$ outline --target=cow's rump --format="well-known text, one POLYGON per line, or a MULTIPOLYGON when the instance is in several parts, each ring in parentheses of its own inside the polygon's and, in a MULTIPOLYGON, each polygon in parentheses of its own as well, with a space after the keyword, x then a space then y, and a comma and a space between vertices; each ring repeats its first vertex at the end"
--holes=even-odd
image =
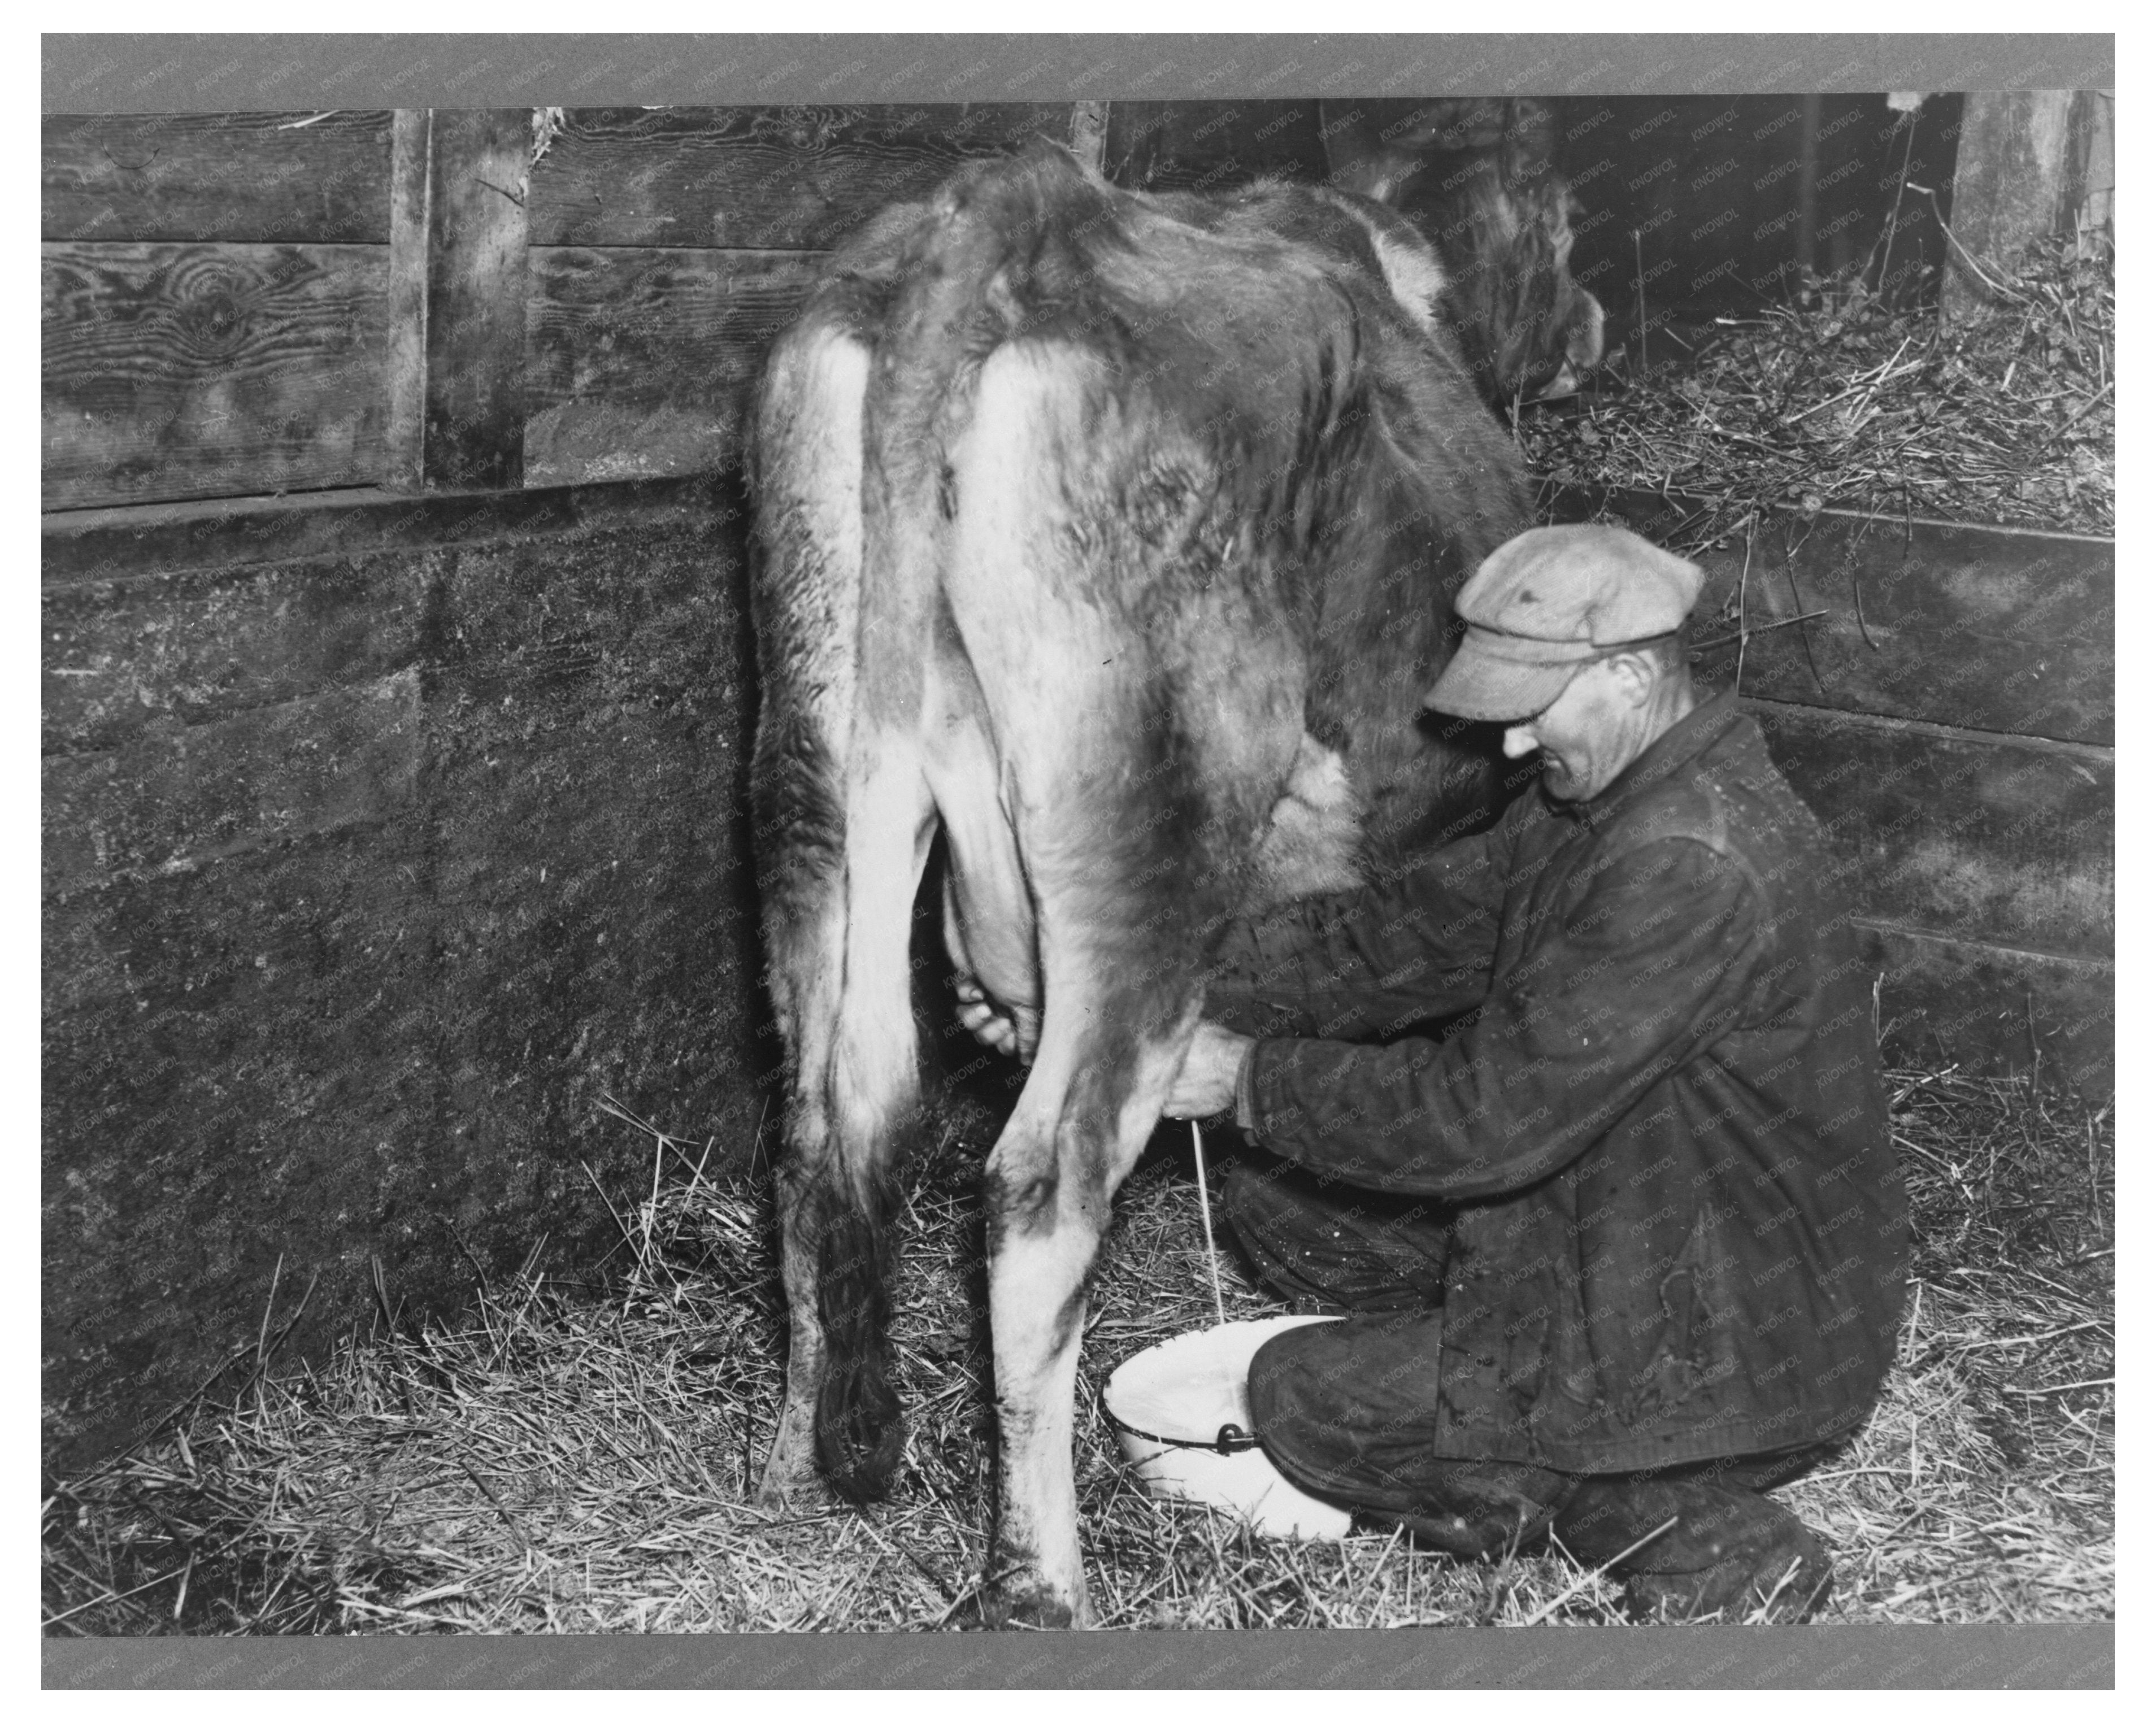
MULTIPOLYGON (((1394 867, 1478 796, 1486 755, 1446 746, 1417 720, 1419 700, 1446 653, 1450 593, 1485 553, 1526 522, 1526 494, 1514 450, 1482 411, 1451 341, 1432 326, 1435 255, 1383 206, 1306 187, 1260 186, 1222 200, 1118 192, 1046 146, 954 180, 933 204, 888 213, 835 260, 833 273, 774 362, 777 385, 811 356, 855 347, 865 375, 860 527, 872 572, 859 613, 862 666, 910 721, 916 677, 938 654, 966 658, 982 685, 990 725, 1004 736, 1019 735, 1024 718, 1060 703, 1060 724, 1136 726, 1117 757, 1127 782, 1111 792, 1149 815, 1174 806, 1223 827, 1224 854, 1250 863, 1248 824, 1270 810, 1298 763, 1323 787, 1327 756, 1342 755, 1354 796, 1367 808, 1370 860, 1394 867), (1260 816, 1220 803, 1232 782, 1270 782, 1260 816)), ((1307 889, 1335 874, 1336 856, 1282 844, 1286 874, 1260 866, 1247 882, 1264 895, 1307 889)), ((765 418, 793 422, 825 406, 822 397, 767 388, 765 418)), ((844 631, 852 607, 837 592, 803 621, 844 631)), ((824 567, 861 552, 827 541, 814 560, 824 567)), ((1310 836, 1308 804, 1284 810, 1310 836)))

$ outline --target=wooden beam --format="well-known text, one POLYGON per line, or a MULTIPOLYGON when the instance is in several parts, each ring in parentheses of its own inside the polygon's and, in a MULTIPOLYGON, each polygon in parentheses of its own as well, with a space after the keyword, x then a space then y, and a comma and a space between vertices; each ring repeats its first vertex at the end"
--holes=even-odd
POLYGON ((1104 101, 1082 101, 1073 104, 1070 145, 1080 160, 1096 172, 1103 172, 1110 105, 1104 101))
POLYGON ((903 104, 803 107, 689 107, 661 110, 572 108, 532 176, 531 243, 545 246, 701 248, 815 250, 830 249, 888 205, 923 197, 965 162, 1017 151, 1035 136, 1073 141, 1073 104, 1065 103, 903 104))
POLYGON ((388 318, 387 347, 385 450, 381 484, 393 490, 416 491, 424 485, 424 433, 426 374, 426 324, 428 250, 427 190, 431 117, 428 110, 404 110, 394 113, 389 189, 390 250, 388 276, 388 318))
MULTIPOLYGON (((41 523, 41 582, 49 600, 61 587, 100 589, 90 603, 118 603, 119 583, 187 575, 213 584, 234 569, 323 556, 362 557, 452 545, 494 544, 573 531, 716 531, 737 516, 719 498, 708 474, 523 490, 510 493, 439 492, 418 499, 351 490, 286 496, 105 508, 45 515, 41 523)), ((316 628, 325 654, 350 658, 358 651, 349 638, 331 638, 341 623, 295 619, 295 626, 316 628)), ((69 662, 49 654, 48 663, 69 662)))
POLYGON ((2074 92, 2066 90, 1975 91, 1966 95, 1958 139, 1950 223, 1954 240, 1943 287, 1942 311, 1950 319, 1966 318, 1989 302, 1979 270, 1997 278, 2029 245, 2071 222, 2075 174, 2074 92))
POLYGON ((1818 186, 1823 98, 1815 92, 1802 98, 1798 172, 1795 192, 1795 230, 1794 259, 1799 281, 1817 267, 1818 186))
POLYGON ((2082 90, 2075 92, 2069 115, 2070 154, 2069 217, 2087 230, 2112 226, 2115 176, 2113 129, 2114 92, 2108 90, 2082 90))
POLYGON ((1115 184, 1134 190, 1217 189, 1245 183, 1262 174, 1276 173, 1312 182, 1327 175, 1327 156, 1317 101, 1263 99, 1232 101, 1116 101, 1109 109, 1103 143, 1106 176, 1115 184))
POLYGON ((41 151, 42 237, 49 241, 382 244, 389 233, 386 174, 390 151, 391 115, 378 112, 46 115, 41 151))
POLYGON ((404 488, 521 486, 523 472, 525 306, 528 244, 526 202, 531 144, 528 110, 400 111, 393 128, 391 204, 392 298, 397 321, 391 341, 389 483, 404 488))

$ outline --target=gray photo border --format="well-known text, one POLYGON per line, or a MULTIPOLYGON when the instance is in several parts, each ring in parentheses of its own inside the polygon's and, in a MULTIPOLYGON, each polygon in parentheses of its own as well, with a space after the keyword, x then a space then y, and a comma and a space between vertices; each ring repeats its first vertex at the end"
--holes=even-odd
MULTIPOLYGON (((1270 95, 1532 93, 1546 95, 2113 87, 2116 45, 2110 33, 1661 35, 1386 34, 680 35, 44 35, 41 43, 43 111, 117 113, 354 107, 1217 98, 1245 90, 1270 95)), ((2109 1623, 1938 1627, 1700 1628, 1651 1632, 1568 1627, 1529 1633, 1444 1630, 892 1636, 858 1633, 604 1638, 42 1640, 42 1684, 49 1689, 1012 1688, 1936 1688, 2109 1689, 2114 1682, 2114 1627, 2109 1623)))

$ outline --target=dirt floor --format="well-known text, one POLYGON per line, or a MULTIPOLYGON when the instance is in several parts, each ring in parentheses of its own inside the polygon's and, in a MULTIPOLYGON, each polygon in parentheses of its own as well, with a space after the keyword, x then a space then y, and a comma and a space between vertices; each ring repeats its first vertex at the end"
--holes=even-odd
MULTIPOLYGON (((252 1380, 227 1404, 199 1403, 158 1438, 96 1473, 52 1486, 44 1508, 44 1626, 49 1633, 452 1633, 964 1628, 977 1626, 993 1440, 976 1180, 987 1124, 957 1120, 906 1178, 896 1336, 911 1433, 893 1498, 868 1511, 825 1505, 773 1516, 748 1501, 779 1401, 783 1331, 766 1178, 718 1185, 694 1172, 702 1150, 648 1132, 656 1195, 622 1219, 616 1258, 588 1285, 520 1276, 489 1284, 474 1316, 453 1328, 385 1320, 317 1371, 252 1380)), ((1894 1122, 1917 1225, 1917 1279, 1898 1366, 1876 1415, 1841 1458, 1783 1492, 1836 1551, 1838 1590, 1823 1620, 1864 1623, 2092 1620, 2113 1614, 2111 1114, 2016 1082, 1972 1080, 1951 1071, 1893 1074, 1894 1122)), ((1096 1404, 1099 1384, 1131 1352, 1213 1317, 1190 1158, 1163 1141, 1123 1191, 1092 1286, 1075 1463, 1095 1607, 1109 1628, 1354 1626, 1614 1622, 1614 1587, 1555 1554, 1466 1565, 1373 1531, 1328 1545, 1265 1541, 1204 1510, 1152 1500, 1135 1487, 1096 1404)), ((1224 1279, 1230 1319, 1270 1310, 1229 1256, 1224 1279)))

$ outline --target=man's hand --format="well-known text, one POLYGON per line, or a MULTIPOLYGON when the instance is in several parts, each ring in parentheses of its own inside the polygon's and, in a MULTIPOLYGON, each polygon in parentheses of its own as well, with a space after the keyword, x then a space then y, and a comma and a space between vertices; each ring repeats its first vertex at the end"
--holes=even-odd
POLYGON ((1201 1022, 1163 1107, 1165 1115, 1179 1119, 1204 1118, 1231 1110, 1235 1105, 1237 1081, 1244 1059, 1255 1038, 1231 1032, 1211 1022, 1201 1022))

